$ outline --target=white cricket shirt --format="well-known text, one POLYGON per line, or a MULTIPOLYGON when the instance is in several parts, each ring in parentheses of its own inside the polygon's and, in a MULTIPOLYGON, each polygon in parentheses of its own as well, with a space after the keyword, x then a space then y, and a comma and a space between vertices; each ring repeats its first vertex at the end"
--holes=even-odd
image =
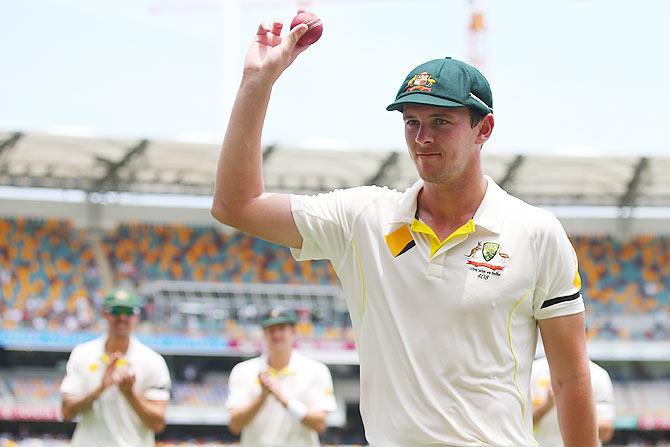
MULTIPOLYGON (((305 404, 310 410, 331 412, 336 410, 336 402, 333 391, 332 378, 328 369, 323 363, 308 358, 293 350, 288 366, 276 372, 267 363, 267 357, 262 356, 239 363, 232 370, 228 381, 229 395, 226 406, 229 410, 249 405, 261 392, 261 386, 258 380, 258 373, 268 370, 275 378, 281 391, 287 399, 296 399, 305 404)), ((278 447, 282 446, 301 447, 316 447, 320 445, 317 433, 290 415, 282 404, 272 396, 268 396, 255 417, 242 429, 240 447, 278 447)))
MULTIPOLYGON (((606 420, 615 421, 615 408, 613 384, 607 371, 592 361, 589 361, 589 366, 592 389, 595 403, 597 420, 602 421, 606 420)), ((535 438, 541 447, 563 447, 556 406, 555 406, 546 413, 535 427, 535 438)), ((531 386, 531 394, 533 405, 538 406, 543 405, 547 400, 551 382, 549 366, 545 356, 534 361, 532 365, 531 386)))
MULTIPOLYGON (((109 447, 147 447, 155 445, 154 432, 146 427, 116 385, 112 385, 101 394, 87 411, 82 413, 72 438, 71 446, 76 447, 104 446, 109 447)), ((135 375, 134 391, 139 395, 150 400, 169 400, 171 383, 167 365, 161 356, 135 338, 131 337, 127 352, 118 363, 119 367, 128 367, 135 375)), ((76 346, 69 357, 66 368, 66 375, 62 382, 60 389, 61 393, 82 396, 88 394, 100 385, 109 360, 104 351, 106 336, 76 346)))
POLYGON ((560 223, 551 213, 527 204, 507 194, 489 178, 486 194, 474 217, 439 245, 431 244, 424 224, 415 219, 418 194, 424 183, 420 180, 403 193, 379 187, 361 187, 312 196, 291 195, 292 214, 304 241, 301 249, 292 251, 297 260, 329 259, 341 280, 353 326, 360 362, 361 386, 360 406, 368 441, 375 447, 446 445, 461 446, 534 446, 529 388, 530 373, 537 337, 537 320, 583 312, 576 255, 560 223))

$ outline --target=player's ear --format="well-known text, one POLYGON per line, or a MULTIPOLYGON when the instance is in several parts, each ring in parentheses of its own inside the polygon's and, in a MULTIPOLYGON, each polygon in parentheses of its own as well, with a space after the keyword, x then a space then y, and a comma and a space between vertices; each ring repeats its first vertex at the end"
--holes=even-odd
POLYGON ((493 114, 489 114, 485 115, 477 126, 477 135, 475 140, 476 144, 484 144, 490 137, 492 133, 494 126, 494 121, 493 114))

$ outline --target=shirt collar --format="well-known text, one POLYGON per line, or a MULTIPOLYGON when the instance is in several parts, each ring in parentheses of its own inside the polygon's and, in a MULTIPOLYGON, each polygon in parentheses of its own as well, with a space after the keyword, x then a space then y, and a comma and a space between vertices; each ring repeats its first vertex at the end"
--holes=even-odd
POLYGON ((498 186, 489 176, 485 176, 488 183, 487 190, 483 199, 473 218, 476 225, 483 227, 495 233, 501 233, 503 221, 504 220, 507 192, 498 186))
POLYGON ((294 373, 296 369, 296 364, 299 360, 299 355, 293 349, 290 358, 288 364, 283 368, 277 371, 268 364, 268 358, 267 353, 261 354, 262 362, 270 373, 276 376, 280 377, 289 375, 294 373))
POLYGON ((419 179, 410 187, 406 189, 390 222, 388 223, 404 223, 411 224, 415 216, 417 208, 417 200, 418 194, 423 187, 424 183, 422 179, 419 179))
MULTIPOLYGON (((505 198, 508 194, 501 188, 488 176, 484 176, 487 181, 487 189, 483 199, 473 218, 476 226, 480 226, 495 233, 500 233, 502 226, 504 215, 505 198)), ((414 220, 417 208, 417 197, 424 184, 423 180, 421 178, 405 191, 399 203, 395 213, 390 223, 402 223, 411 224, 414 220)))
MULTIPOLYGON (((136 338, 132 334, 129 338, 129 344, 126 352, 122 355, 121 359, 126 363, 128 363, 128 359, 134 356, 134 352, 136 348, 137 342, 136 338)), ((103 363, 108 364, 110 363, 110 359, 109 355, 105 352, 105 348, 108 336, 103 336, 98 338, 99 347, 102 352, 100 359, 101 359, 103 363)))
MULTIPOLYGON (((128 355, 130 352, 135 350, 136 345, 138 341, 136 337, 134 335, 130 335, 129 338, 129 342, 127 350, 125 354, 128 355)), ((104 352, 109 335, 105 334, 97 338, 97 341, 100 345, 100 349, 104 352)))

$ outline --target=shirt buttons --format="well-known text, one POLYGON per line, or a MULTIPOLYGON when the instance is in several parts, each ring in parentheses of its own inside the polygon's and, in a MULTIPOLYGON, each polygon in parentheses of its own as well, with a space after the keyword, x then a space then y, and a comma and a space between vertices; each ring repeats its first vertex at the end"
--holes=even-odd
POLYGON ((426 272, 427 276, 437 278, 441 278, 442 274, 442 265, 431 262, 431 263, 428 264, 428 268, 426 272))

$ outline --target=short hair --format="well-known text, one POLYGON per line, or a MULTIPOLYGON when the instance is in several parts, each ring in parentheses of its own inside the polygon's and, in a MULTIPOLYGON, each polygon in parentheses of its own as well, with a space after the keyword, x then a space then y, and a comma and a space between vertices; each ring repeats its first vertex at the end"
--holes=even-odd
POLYGON ((470 114, 471 123, 471 127, 473 128, 479 124, 488 113, 483 113, 482 111, 475 109, 471 107, 467 107, 470 114))

